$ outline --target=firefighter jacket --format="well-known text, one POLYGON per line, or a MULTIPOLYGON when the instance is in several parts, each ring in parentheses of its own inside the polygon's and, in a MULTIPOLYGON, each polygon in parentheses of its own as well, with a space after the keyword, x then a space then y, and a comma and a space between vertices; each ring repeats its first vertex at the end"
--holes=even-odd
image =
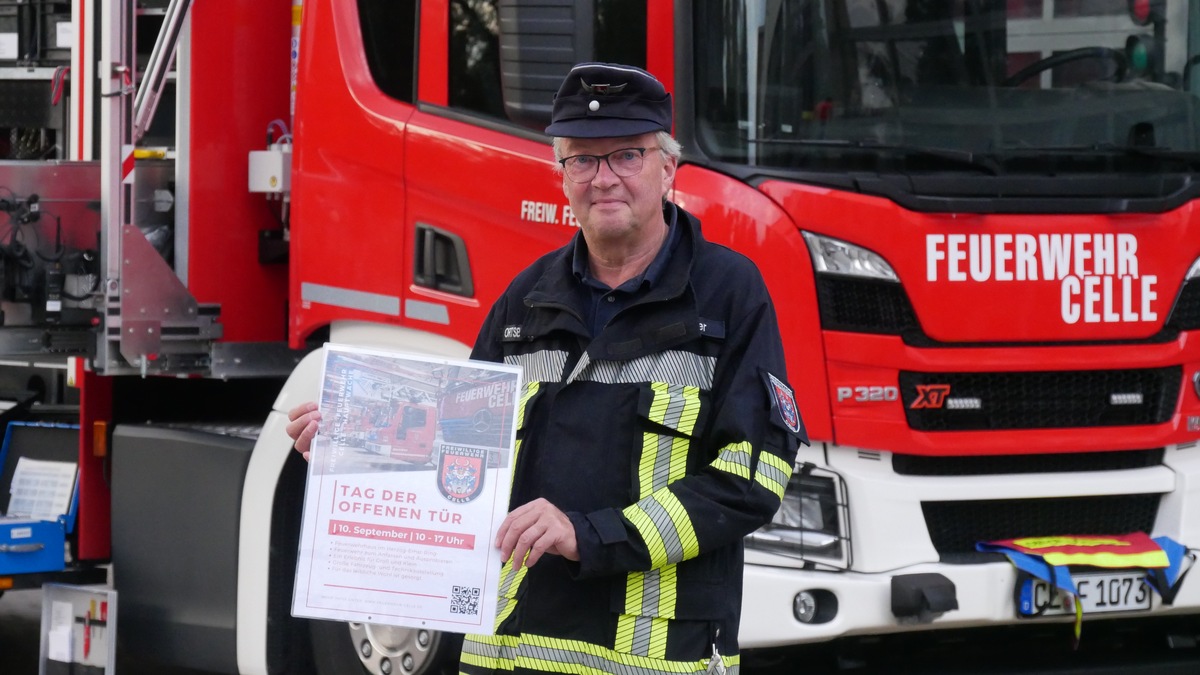
POLYGON ((727 672, 737 672, 744 536, 771 520, 792 474, 797 441, 807 441, 786 377, 784 357, 773 306, 757 268, 744 256, 703 239, 697 219, 668 202, 665 215, 680 237, 658 279, 623 308, 593 338, 583 319, 587 294, 572 271, 572 259, 583 235, 522 271, 493 307, 478 337, 473 358, 523 365, 511 508, 543 497, 566 513, 575 527, 580 562, 546 554, 531 568, 504 563, 495 636, 467 636, 461 659, 461 672, 678 673, 705 672, 716 649, 727 672))

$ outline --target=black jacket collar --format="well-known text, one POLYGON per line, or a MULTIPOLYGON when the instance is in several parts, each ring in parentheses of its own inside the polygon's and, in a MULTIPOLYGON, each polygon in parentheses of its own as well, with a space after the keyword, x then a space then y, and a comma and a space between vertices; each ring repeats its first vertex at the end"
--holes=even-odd
MULTIPOLYGON (((594 359, 627 359, 650 353, 699 336, 699 322, 690 288, 692 266, 703 241, 698 220, 668 201, 663 208, 668 223, 673 218, 681 230, 681 238, 657 283, 618 316, 586 349, 594 359), (647 312, 637 311, 644 305, 686 298, 688 302, 647 312)), ((565 330, 586 338, 589 334, 582 320, 582 314, 577 305, 580 296, 576 287, 580 282, 573 273, 572 262, 582 235, 579 231, 574 239, 551 257, 544 272, 523 299, 525 305, 534 310, 528 314, 523 334, 531 336, 544 335, 555 330, 565 330)))

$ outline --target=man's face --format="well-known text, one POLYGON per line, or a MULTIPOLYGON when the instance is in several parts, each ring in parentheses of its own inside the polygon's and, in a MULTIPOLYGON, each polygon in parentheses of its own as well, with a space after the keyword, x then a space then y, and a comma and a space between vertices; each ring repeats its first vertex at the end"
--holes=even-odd
POLYGON ((617 176, 606 161, 600 161, 595 175, 589 182, 577 183, 563 175, 564 193, 591 246, 602 245, 606 242, 629 241, 658 236, 662 233, 649 225, 661 221, 662 200, 672 185, 676 166, 675 159, 666 159, 657 147, 654 133, 639 136, 595 139, 564 138, 562 157, 582 154, 601 155, 625 148, 646 148, 640 173, 630 176, 617 176))

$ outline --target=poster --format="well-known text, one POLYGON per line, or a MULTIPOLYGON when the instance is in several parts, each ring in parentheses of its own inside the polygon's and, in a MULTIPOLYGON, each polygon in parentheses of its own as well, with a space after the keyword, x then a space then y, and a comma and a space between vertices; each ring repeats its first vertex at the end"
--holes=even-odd
POLYGON ((493 540, 508 510, 520 369, 514 366, 327 345, 319 401, 322 421, 310 455, 293 606, 295 616, 478 633, 492 633, 501 560, 493 540))

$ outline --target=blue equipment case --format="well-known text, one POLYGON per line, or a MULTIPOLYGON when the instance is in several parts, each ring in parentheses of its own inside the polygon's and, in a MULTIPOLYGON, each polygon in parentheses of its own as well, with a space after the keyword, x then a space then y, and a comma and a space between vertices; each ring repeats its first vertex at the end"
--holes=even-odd
MULTIPOLYGON (((77 475, 69 510, 53 521, 33 520, 26 518, 0 518, 0 575, 61 571, 67 567, 66 537, 73 532, 78 498, 78 479, 77 475)), ((0 513, 7 512, 11 483, 18 459, 23 456, 41 460, 68 461, 78 465, 78 425, 28 422, 9 422, 0 451, 0 508, 0 513)))

